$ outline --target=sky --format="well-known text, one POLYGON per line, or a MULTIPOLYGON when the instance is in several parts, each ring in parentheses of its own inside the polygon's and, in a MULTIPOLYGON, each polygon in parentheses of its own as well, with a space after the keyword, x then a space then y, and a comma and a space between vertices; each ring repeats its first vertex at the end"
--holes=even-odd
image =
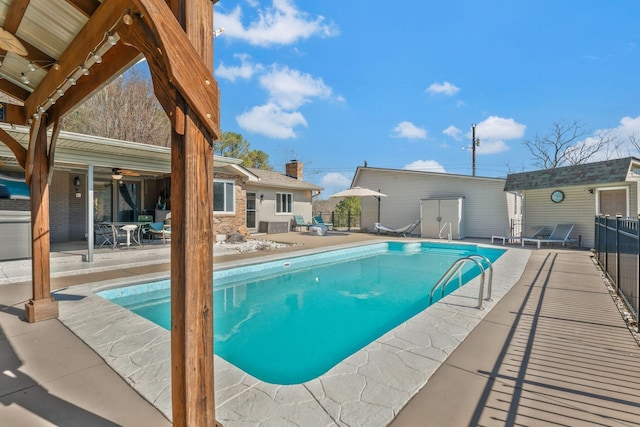
POLYGON ((619 157, 638 154, 628 142, 629 136, 640 135, 640 1, 628 0, 415 1, 396 2, 269 0, 222 0, 214 5, 214 29, 225 28, 214 40, 214 74, 220 90, 221 130, 242 134, 252 147, 266 152, 275 170, 284 171, 284 164, 292 158, 304 162, 304 180, 324 187, 323 198, 350 186, 357 166, 430 171, 472 175, 471 127, 476 124, 476 176, 503 177, 510 173, 537 169, 524 141, 549 134, 554 123, 580 122, 589 133, 584 142, 606 130, 622 144, 619 157))

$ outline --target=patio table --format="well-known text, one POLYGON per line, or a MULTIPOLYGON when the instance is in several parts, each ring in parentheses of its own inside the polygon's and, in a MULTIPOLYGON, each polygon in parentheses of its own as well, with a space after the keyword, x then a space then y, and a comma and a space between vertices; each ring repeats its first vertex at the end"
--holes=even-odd
POLYGON ((131 246, 131 239, 132 241, 140 246, 142 246, 139 236, 136 238, 135 234, 131 234, 141 226, 142 225, 138 224, 128 224, 120 227, 120 229, 126 231, 126 246, 129 247, 131 246))

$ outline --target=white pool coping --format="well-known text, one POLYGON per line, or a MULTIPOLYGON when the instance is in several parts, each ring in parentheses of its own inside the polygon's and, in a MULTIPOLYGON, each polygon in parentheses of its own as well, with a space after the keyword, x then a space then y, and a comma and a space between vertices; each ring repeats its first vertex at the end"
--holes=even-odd
MULTIPOLYGON (((510 247, 494 264, 492 301, 484 301, 485 310, 476 309, 479 277, 385 334, 338 364, 320 377, 299 385, 276 385, 263 382, 249 375, 216 355, 214 361, 216 417, 225 427, 254 425, 273 426, 292 425, 315 426, 386 426, 407 402, 425 385, 432 374, 519 279, 529 258, 530 250, 510 247)), ((95 294, 100 290, 132 284, 129 278, 75 286, 57 291, 56 296, 60 301, 60 320, 97 353, 140 394, 171 420, 171 363, 170 332, 95 294)), ((216 268, 225 268, 299 256, 336 249, 364 245, 360 243, 313 250, 305 250, 245 260, 215 264, 216 268)), ((169 275, 157 273, 139 276, 138 283, 167 279, 169 275)))

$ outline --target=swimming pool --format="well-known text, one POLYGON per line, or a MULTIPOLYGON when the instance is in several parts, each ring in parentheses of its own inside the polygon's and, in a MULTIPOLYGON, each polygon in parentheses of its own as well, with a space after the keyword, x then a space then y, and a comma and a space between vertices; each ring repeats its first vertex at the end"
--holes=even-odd
MULTIPOLYGON (((461 257, 477 252, 494 262, 505 250, 457 244, 387 242, 214 272, 214 305, 215 353, 262 381, 279 384, 298 384, 316 377, 370 342, 427 307, 431 288, 451 264, 461 257)), ((170 328, 169 280, 100 292, 100 295, 166 328, 170 328)), ((466 282, 478 273, 469 267, 463 273, 466 282)))

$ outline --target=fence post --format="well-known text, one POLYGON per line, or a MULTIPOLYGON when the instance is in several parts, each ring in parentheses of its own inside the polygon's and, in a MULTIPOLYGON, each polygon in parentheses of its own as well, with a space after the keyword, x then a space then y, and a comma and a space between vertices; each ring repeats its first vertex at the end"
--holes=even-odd
POLYGON ((348 231, 350 231, 351 223, 351 212, 349 209, 348 214, 348 231))
POLYGON ((605 255, 604 259, 605 271, 609 272, 608 255, 609 251, 608 242, 608 237, 609 215, 605 215, 604 220, 605 227, 604 228, 604 247, 605 255))
POLYGON ((620 276, 620 248, 619 244, 620 240, 620 223, 622 219, 622 215, 616 215, 616 246, 615 244, 616 252, 616 294, 620 293, 619 292, 620 276))

